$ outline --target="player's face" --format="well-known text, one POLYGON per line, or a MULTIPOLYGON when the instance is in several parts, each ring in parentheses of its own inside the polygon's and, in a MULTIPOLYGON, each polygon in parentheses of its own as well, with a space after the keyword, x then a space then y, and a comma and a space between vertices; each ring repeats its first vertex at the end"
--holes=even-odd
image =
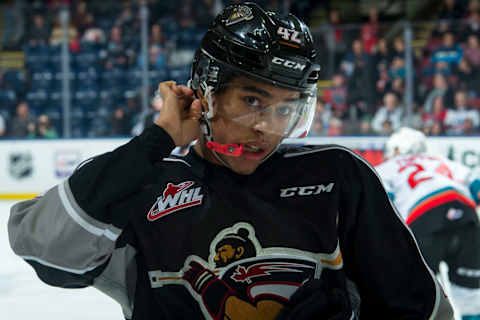
MULTIPOLYGON (((218 154, 234 172, 241 174, 252 174, 264 158, 274 151, 290 129, 297 116, 295 113, 300 102, 300 93, 296 91, 283 89, 261 82, 256 81, 243 77, 238 77, 233 80, 218 94, 214 96, 215 115, 211 122, 213 134, 213 141, 223 144, 244 144, 244 149, 242 155, 237 157, 218 154)), ((204 157, 215 163, 222 164, 208 150, 204 157)))

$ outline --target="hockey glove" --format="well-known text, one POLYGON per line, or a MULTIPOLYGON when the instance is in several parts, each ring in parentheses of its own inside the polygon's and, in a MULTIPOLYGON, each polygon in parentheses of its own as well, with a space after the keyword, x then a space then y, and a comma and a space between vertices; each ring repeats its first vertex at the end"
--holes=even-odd
POLYGON ((190 283, 192 289, 202 297, 204 304, 210 313, 215 319, 219 319, 223 312, 224 305, 228 296, 235 294, 235 292, 229 285, 219 278, 211 271, 205 268, 200 264, 194 261, 189 263, 189 268, 184 273, 183 278, 190 283))
POLYGON ((309 320, 313 319, 336 320, 346 320, 355 319, 352 315, 353 313, 348 296, 347 292, 339 288, 328 288, 322 280, 311 280, 296 291, 292 296, 289 301, 274 320, 309 320))

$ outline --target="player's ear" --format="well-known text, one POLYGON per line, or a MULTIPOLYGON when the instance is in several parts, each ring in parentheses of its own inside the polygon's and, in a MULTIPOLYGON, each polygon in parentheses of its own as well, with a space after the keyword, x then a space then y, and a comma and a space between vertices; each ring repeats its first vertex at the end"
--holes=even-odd
POLYGON ((237 258, 237 259, 242 257, 245 251, 245 248, 242 246, 240 246, 236 248, 236 251, 235 258, 237 258))

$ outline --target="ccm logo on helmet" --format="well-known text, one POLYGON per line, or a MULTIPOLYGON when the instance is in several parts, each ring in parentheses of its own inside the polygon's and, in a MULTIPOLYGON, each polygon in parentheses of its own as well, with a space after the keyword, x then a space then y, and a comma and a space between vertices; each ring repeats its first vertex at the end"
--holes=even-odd
POLYGON ((320 185, 307 186, 299 187, 293 187, 282 189, 280 191, 280 197, 291 197, 296 195, 301 196, 317 195, 323 192, 330 193, 334 187, 334 183, 330 183, 326 186, 322 184, 320 185))
POLYGON ((289 60, 278 57, 274 57, 272 60, 273 63, 278 65, 282 65, 283 66, 294 70, 298 70, 303 71, 303 69, 307 66, 304 64, 299 63, 289 60))

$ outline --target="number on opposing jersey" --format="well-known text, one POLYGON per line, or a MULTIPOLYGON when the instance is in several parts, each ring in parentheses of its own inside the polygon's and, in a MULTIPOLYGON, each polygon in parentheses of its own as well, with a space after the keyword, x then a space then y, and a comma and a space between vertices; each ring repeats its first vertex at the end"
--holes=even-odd
POLYGON ((432 177, 428 177, 418 178, 415 176, 425 170, 423 166, 419 164, 414 163, 410 163, 403 166, 399 169, 399 172, 401 172, 407 168, 410 167, 414 167, 416 170, 411 173, 408 177, 408 182, 410 186, 412 189, 416 187, 419 183, 432 179, 432 177))

